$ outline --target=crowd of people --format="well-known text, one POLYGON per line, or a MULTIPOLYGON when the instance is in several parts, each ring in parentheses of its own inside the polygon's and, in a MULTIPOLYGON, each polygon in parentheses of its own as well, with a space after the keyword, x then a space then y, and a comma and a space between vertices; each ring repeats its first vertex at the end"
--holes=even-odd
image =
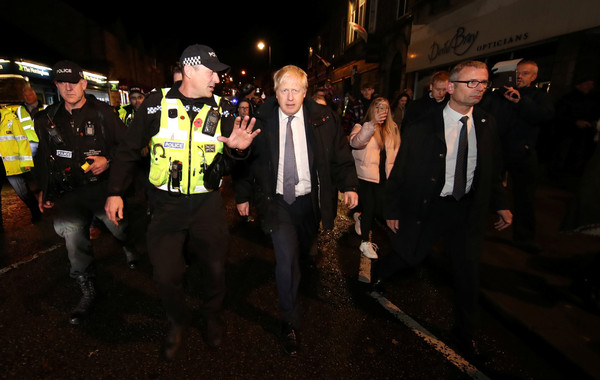
POLYGON ((47 208, 54 208, 54 231, 66 241, 71 276, 81 289, 81 298, 68 317, 73 325, 91 316, 96 296, 92 242, 94 224, 102 223, 122 245, 128 267, 135 269, 140 258, 130 226, 131 193, 143 193, 148 220, 145 235, 148 257, 153 266, 153 278, 170 324, 161 353, 171 361, 178 355, 189 321, 183 278, 191 254, 205 265, 203 316, 205 342, 212 347, 221 346, 226 326, 223 310, 228 229, 223 198, 218 190, 223 176, 232 175, 237 212, 247 218, 255 206, 262 229, 272 239, 283 351, 292 357, 299 354, 298 332, 303 321, 298 295, 301 276, 300 259, 314 255, 318 231, 333 228, 339 200, 353 213, 356 234, 360 235, 359 253, 373 261, 370 291, 384 293, 385 283, 403 269, 419 265, 441 239, 448 254, 457 294, 454 334, 458 348, 467 355, 476 352, 478 265, 489 210, 497 214, 496 230, 504 230, 512 225, 514 245, 532 254, 543 249, 536 241, 535 194, 539 170, 536 144, 542 131, 558 120, 561 145, 553 162, 556 171, 576 170, 584 179, 576 207, 586 207, 586 221, 580 221, 574 211, 565 230, 597 229, 600 219, 598 212, 598 142, 600 109, 591 78, 581 78, 574 90, 554 106, 547 92, 535 86, 538 68, 534 61, 521 61, 516 68, 516 86, 493 90, 487 65, 477 61, 460 62, 449 72, 441 71, 432 75, 427 91, 417 101, 403 91, 391 101, 377 93, 372 83, 363 83, 359 96, 347 105, 344 116, 332 103, 332 87, 320 87, 308 96, 308 75, 297 66, 284 66, 274 74, 274 96, 257 102, 255 85, 247 84, 240 89, 237 104, 214 93, 221 72, 229 69, 207 45, 192 45, 183 50, 171 87, 145 92, 136 87, 129 90, 131 103, 115 109, 85 93, 87 83, 78 64, 62 60, 53 67, 54 81, 62 100, 43 109, 30 88, 24 90, 24 104, 2 108, 0 154, 9 182, 31 211, 34 223, 47 208), (378 219, 387 230, 391 251, 381 254, 371 236, 378 219))

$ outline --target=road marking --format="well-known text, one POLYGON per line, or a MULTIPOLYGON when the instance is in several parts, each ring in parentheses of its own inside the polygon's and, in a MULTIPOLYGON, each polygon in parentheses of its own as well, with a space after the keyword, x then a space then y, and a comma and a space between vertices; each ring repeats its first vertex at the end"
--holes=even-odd
POLYGON ((383 296, 374 291, 368 294, 377 300, 382 306, 416 334, 435 349, 447 358, 450 362, 472 378, 479 380, 489 380, 489 378, 440 340, 409 316, 383 296))
POLYGON ((34 260, 43 255, 63 246, 65 244, 56 244, 46 249, 41 251, 35 254, 31 257, 25 260, 19 261, 21 262, 14 263, 4 268, 0 269, 0 276, 3 275, 11 270, 15 269, 20 266, 24 264, 34 260))

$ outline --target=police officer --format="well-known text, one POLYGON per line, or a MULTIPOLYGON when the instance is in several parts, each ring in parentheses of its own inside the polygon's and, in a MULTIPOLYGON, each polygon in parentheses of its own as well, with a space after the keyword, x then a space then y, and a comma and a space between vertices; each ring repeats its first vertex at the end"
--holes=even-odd
MULTIPOLYGON (((30 210, 32 215, 32 222, 37 221, 41 214, 38 207, 36 199, 29 189, 25 177, 29 173, 33 163, 32 154, 26 133, 19 120, 17 115, 8 108, 4 107, 0 109, 0 181, 5 176, 19 197, 27 206, 30 210)), ((3 221, 0 207, 0 232, 3 231, 3 221)))
MULTIPOLYGON (((208 346, 215 347, 221 344, 225 328, 222 313, 222 304, 225 293, 225 266, 228 243, 228 231, 222 198, 218 190, 218 183, 209 185, 208 181, 216 159, 246 158, 250 144, 259 131, 252 131, 254 120, 235 118, 233 106, 214 94, 215 85, 219 83, 219 73, 230 68, 219 61, 212 48, 202 45, 191 45, 184 50, 181 57, 183 79, 166 88, 150 93, 135 117, 114 159, 115 165, 110 177, 109 194, 105 207, 108 217, 118 225, 123 215, 123 194, 141 157, 140 149, 151 140, 149 178, 151 186, 148 196, 151 215, 147 233, 148 254, 154 268, 154 279, 170 324, 162 352, 167 360, 173 360, 178 351, 188 319, 182 281, 186 266, 184 247, 205 264, 206 271, 203 313, 206 329, 203 336, 208 346)), ((223 173, 217 172, 217 179, 223 173)))
POLYGON ((125 131, 125 127, 110 106, 92 97, 87 98, 85 92, 87 84, 80 67, 75 63, 68 61, 60 61, 53 68, 54 82, 62 98, 60 102, 53 104, 37 114, 35 118, 35 129, 40 141, 34 171, 36 182, 35 186, 40 209, 54 207, 54 228, 58 235, 65 239, 70 265, 70 276, 76 280, 82 292, 82 297, 70 316, 70 323, 79 324, 90 312, 96 293, 94 281, 93 255, 89 234, 89 225, 93 216, 100 218, 111 232, 122 244, 128 261, 135 260, 134 249, 126 234, 126 222, 116 226, 112 223, 108 223, 103 207, 106 198, 110 162, 119 141, 125 131))
POLYGON ((119 108, 118 112, 119 116, 125 125, 129 126, 134 116, 136 111, 138 110, 145 98, 144 94, 140 87, 132 87, 129 91, 130 104, 124 105, 119 108))

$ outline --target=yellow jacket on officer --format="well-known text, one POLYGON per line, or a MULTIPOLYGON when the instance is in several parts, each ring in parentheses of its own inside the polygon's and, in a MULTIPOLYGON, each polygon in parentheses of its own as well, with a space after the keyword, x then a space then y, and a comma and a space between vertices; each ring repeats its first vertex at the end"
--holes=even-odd
POLYGON ((1 108, 0 113, 1 117, 0 122, 0 156, 3 162, 7 176, 18 175, 29 171, 34 165, 30 146, 28 138, 16 114, 7 108, 1 108))

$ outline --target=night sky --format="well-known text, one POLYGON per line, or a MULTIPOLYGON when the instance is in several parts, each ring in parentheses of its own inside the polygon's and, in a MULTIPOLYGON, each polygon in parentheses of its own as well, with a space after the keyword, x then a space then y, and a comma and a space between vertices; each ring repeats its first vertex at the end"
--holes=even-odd
POLYGON ((332 4, 336 1, 323 1, 307 0, 300 2, 274 1, 261 1, 231 2, 223 1, 210 3, 206 1, 188 2, 172 2, 173 7, 146 2, 130 3, 121 2, 98 10, 92 14, 88 11, 85 2, 67 1, 70 5, 93 18, 100 24, 109 28, 121 23, 129 38, 157 44, 159 54, 168 61, 177 60, 186 46, 197 43, 207 45, 214 49, 222 62, 231 66, 234 73, 246 68, 250 73, 268 68, 268 54, 266 50, 261 53, 256 46, 258 41, 262 40, 271 45, 271 68, 278 68, 286 64, 295 64, 302 67, 306 66, 309 43, 321 30, 322 26, 331 16, 332 4))

